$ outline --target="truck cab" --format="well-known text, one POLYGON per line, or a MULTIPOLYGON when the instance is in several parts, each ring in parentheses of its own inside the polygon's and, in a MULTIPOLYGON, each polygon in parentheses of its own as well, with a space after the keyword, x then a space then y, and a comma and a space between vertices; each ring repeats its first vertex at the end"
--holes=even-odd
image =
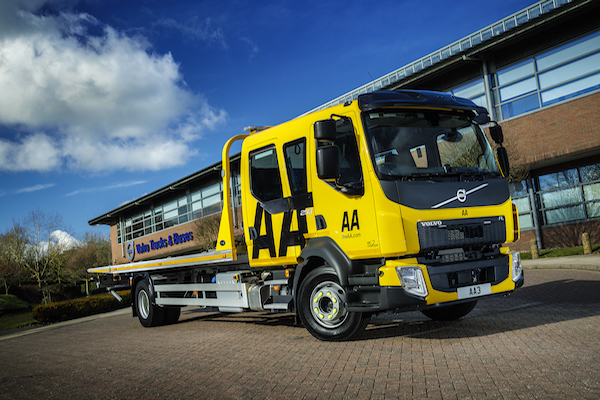
POLYGON ((489 122, 487 111, 468 100, 437 92, 399 90, 377 92, 360 96, 357 100, 303 116, 289 122, 249 135, 242 143, 241 166, 244 229, 250 267, 255 269, 279 267, 287 269, 291 275, 289 288, 302 323, 315 335, 323 340, 350 337, 370 313, 394 309, 419 309, 434 319, 456 319, 468 313, 480 297, 509 293, 522 284, 523 277, 518 254, 512 253, 502 244, 518 240, 518 220, 505 177, 508 167, 502 152, 497 153, 503 165, 502 170, 481 126, 489 122))

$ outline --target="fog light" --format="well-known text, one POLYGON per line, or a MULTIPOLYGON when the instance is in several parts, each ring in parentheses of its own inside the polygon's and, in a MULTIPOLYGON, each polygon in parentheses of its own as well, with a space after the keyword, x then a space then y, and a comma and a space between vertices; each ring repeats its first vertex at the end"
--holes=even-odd
POLYGON ((415 266, 409 267, 395 267, 403 288, 407 294, 409 294, 421 297, 426 297, 428 294, 428 292, 423 274, 420 268, 415 266))
POLYGON ((512 252, 512 279, 515 283, 516 282, 521 278, 523 271, 521 264, 520 253, 518 252, 512 252))

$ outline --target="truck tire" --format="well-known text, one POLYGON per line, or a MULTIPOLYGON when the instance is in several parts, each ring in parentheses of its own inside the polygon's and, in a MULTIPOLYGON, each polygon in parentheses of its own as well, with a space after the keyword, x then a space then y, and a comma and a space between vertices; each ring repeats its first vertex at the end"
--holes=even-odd
POLYGON ((178 322, 181 312, 181 307, 167 307, 163 310, 165 311, 164 323, 165 325, 172 324, 178 322))
POLYGON ((139 322, 145 327, 150 327, 163 325, 165 318, 165 309, 152 304, 152 302, 148 283, 146 280, 142 280, 136 285, 135 296, 135 304, 139 322))
POLYGON ((298 297, 298 314, 304 326, 312 335, 321 340, 327 341, 342 340, 348 340, 361 333, 368 323, 370 315, 364 313, 347 311, 345 307, 346 299, 346 291, 340 284, 333 268, 327 266, 323 266, 312 271, 305 277, 300 285, 298 297))
POLYGON ((443 321, 449 321, 456 320, 468 314, 474 308, 478 301, 472 301, 454 305, 437 307, 423 310, 421 312, 428 317, 434 320, 443 321))

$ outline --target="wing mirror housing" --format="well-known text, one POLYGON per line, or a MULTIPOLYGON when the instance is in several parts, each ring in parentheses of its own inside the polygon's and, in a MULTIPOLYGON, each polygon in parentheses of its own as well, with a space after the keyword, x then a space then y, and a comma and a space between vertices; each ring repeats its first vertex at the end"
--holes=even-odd
POLYGON ((326 120, 322 120, 315 122, 314 127, 315 138, 319 141, 335 141, 337 133, 336 128, 336 121, 332 119, 328 119, 326 120))
POLYGON ((334 180, 339 178, 340 174, 339 156, 337 147, 333 146, 325 146, 317 149, 316 158, 317 169, 317 173, 319 178, 325 180, 334 180))
POLYGON ((501 126, 494 122, 495 125, 491 126, 490 126, 489 130, 490 134, 491 137, 494 142, 500 145, 503 143, 503 134, 501 126))

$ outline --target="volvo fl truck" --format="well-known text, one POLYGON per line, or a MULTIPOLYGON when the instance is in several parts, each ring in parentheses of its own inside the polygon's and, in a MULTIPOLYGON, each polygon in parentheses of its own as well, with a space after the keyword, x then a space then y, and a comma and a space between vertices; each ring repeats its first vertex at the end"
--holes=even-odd
POLYGON ((434 320, 455 320, 469 313, 480 299, 508 295, 524 283, 519 254, 510 251, 506 244, 519 239, 518 212, 511 200, 507 181, 508 161, 500 126, 491 121, 485 108, 447 93, 397 89, 360 95, 356 100, 311 113, 273 127, 251 127, 247 133, 232 137, 224 146, 222 158, 223 210, 215 249, 195 254, 93 268, 88 272, 100 274, 108 288, 125 283, 131 287, 134 314, 145 328, 178 321, 181 306, 211 306, 223 312, 263 311, 293 313, 312 335, 321 340, 347 340, 361 333, 373 314, 394 310, 399 311, 418 310, 434 320), (241 141, 240 175, 243 243, 234 239, 231 188, 230 148, 235 141, 241 141), (486 135, 486 131, 495 143, 495 152, 486 135))

